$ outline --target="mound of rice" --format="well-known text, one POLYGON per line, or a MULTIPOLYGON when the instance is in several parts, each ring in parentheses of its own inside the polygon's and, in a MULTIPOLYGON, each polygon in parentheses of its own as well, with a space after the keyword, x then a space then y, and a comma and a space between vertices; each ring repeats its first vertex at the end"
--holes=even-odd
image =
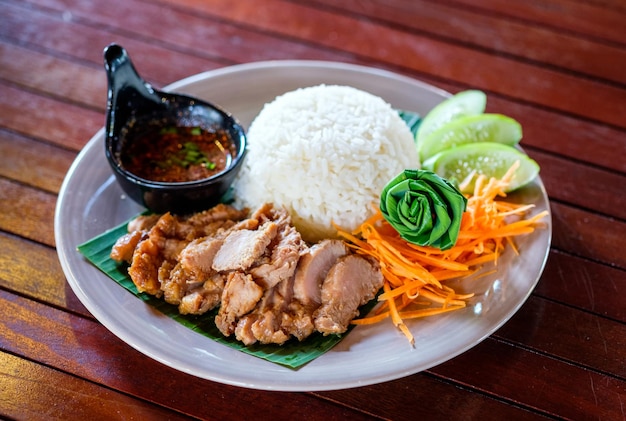
POLYGON ((331 226, 331 221, 344 229, 354 230, 372 214, 372 204, 377 205, 382 189, 394 177, 407 168, 417 168, 419 162, 410 130, 394 109, 381 98, 351 87, 319 85, 285 93, 266 105, 252 123, 248 132, 248 152, 239 175, 233 186, 237 204, 253 209, 266 202, 286 207, 291 214, 294 223, 307 242, 336 237, 336 230, 331 226))

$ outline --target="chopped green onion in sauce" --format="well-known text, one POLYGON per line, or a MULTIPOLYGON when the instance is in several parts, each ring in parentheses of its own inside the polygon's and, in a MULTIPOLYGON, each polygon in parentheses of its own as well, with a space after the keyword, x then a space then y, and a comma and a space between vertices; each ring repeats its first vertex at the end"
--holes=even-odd
POLYGON ((225 131, 208 131, 198 127, 175 126, 157 127, 149 126, 145 131, 129 130, 121 152, 122 167, 139 177, 153 181, 166 182, 182 182, 199 180, 210 177, 227 169, 236 153, 235 146, 225 131))

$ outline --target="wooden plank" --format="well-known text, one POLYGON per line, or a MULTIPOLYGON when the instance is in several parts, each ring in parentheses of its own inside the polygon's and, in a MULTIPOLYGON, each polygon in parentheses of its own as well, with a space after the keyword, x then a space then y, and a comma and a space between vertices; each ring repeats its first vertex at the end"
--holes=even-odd
POLYGON ((0 178, 0 228, 4 231, 30 239, 49 246, 54 246, 54 217, 56 198, 53 194, 37 190, 0 178))
POLYGON ((37 301, 59 308, 63 308, 86 317, 92 317, 88 311, 80 302, 67 283, 56 252, 53 248, 0 232, 0 243, 3 251, 0 255, 0 287, 12 291, 19 295, 32 298, 37 301))
POLYGON ((621 291, 626 290, 626 277, 624 271, 612 266, 601 264, 553 250, 548 259, 544 273, 535 290, 536 295, 547 298, 556 302, 562 303, 615 320, 626 323, 626 309, 621 291))
POLYGON ((540 166, 540 176, 545 186, 551 200, 563 201, 580 207, 590 209, 595 212, 615 217, 622 220, 626 219, 626 195, 623 194, 626 183, 626 176, 614 172, 585 165, 581 165, 568 159, 548 154, 537 152, 533 150, 527 150, 529 156, 537 161, 540 166))
MULTIPOLYGON (((146 36, 157 37, 166 41, 183 43, 187 49, 212 48, 230 58, 236 53, 239 61, 251 61, 273 58, 303 58, 294 49, 286 50, 280 47, 297 47, 296 42, 286 45, 271 38, 265 40, 263 51, 253 50, 228 34, 222 34, 234 44, 212 46, 206 17, 226 19, 255 30, 266 37, 270 34, 298 40, 301 45, 308 43, 353 56, 379 61, 454 81, 462 81, 480 89, 489 89, 511 97, 625 128, 626 122, 622 117, 626 112, 626 94, 619 88, 592 80, 475 50, 371 22, 334 14, 328 11, 281 0, 268 0, 261 11, 252 0, 237 2, 236 6, 229 0, 220 0, 209 3, 199 0, 176 0, 171 7, 183 5, 190 11, 185 18, 187 24, 184 28, 168 24, 167 19, 173 19, 175 12, 163 14, 157 5, 141 4, 142 15, 117 13, 127 7, 132 7, 134 1, 112 0, 113 3, 81 3, 70 12, 85 19, 132 28, 146 36), (526 78, 502 78, 510 74, 524 74, 526 78), (278 48, 267 49, 269 40, 278 48), (111 21, 111 11, 116 11, 116 19, 111 21), (198 39, 206 41, 198 44, 198 39), (593 97, 587 94, 594 91, 593 97)), ((54 0, 31 0, 47 6, 61 8, 54 0)), ((309 53, 315 50, 305 49, 309 53)))
POLYGON ((357 15, 389 25, 404 27, 414 31, 442 38, 447 41, 502 54, 567 71, 571 71, 617 83, 626 83, 626 74, 621 70, 626 64, 626 49, 557 29, 542 27, 535 24, 494 15, 490 10, 481 10, 460 7, 456 4, 447 4, 425 0, 401 1, 377 0, 352 0, 337 2, 330 0, 318 0, 317 2, 341 11, 348 15, 357 15))
POLYGON ((588 0, 585 2, 595 5, 595 6, 605 8, 615 12, 626 13, 626 4, 624 4, 622 0, 588 0))
POLYGON ((104 113, 83 108, 73 104, 61 102, 48 97, 44 97, 18 88, 14 86, 0 82, 0 126, 22 134, 47 141, 74 151, 80 150, 87 142, 105 123, 104 113))
MULTIPOLYGON (((504 113, 518 119, 523 126, 525 135, 522 144, 535 147, 620 171, 626 171, 626 160, 617 160, 613 157, 621 154, 626 155, 626 142, 618 142, 614 140, 624 136, 624 132, 608 126, 578 119, 542 108, 537 108, 525 103, 515 102, 494 92, 489 92, 488 111, 504 113)), ((140 56, 142 69, 151 74, 151 78, 164 82, 172 67, 176 68, 180 77, 188 76, 192 73, 184 73, 190 56, 162 49, 156 50, 154 45, 143 45, 137 51, 140 56), (164 66, 161 61, 156 61, 144 56, 157 54, 181 64, 178 66, 164 66)), ((395 70, 410 76, 416 77, 454 92, 462 89, 457 86, 451 85, 402 68, 393 69, 391 65, 390 70, 395 70)), ((57 32, 62 32, 67 23, 61 21, 57 22, 45 15, 34 14, 30 19, 41 20, 41 25, 60 25, 53 28, 57 32)), ((50 43, 44 38, 38 48, 50 49, 59 48, 59 51, 50 51, 58 55, 70 53, 63 45, 50 43)), ((28 21, 10 28, 17 34, 28 29, 28 21)), ((83 38, 77 38, 73 47, 77 52, 84 48, 79 42, 83 38)), ((60 73, 53 73, 50 85, 53 86, 63 79, 54 79, 60 73)), ((87 27, 80 30, 87 34, 97 30, 87 27)), ((101 57, 95 57, 94 62, 100 63, 101 57)), ((36 66, 32 66, 33 72, 36 72, 36 66)), ((366 64, 363 60, 358 62, 366 64)))
POLYGON ((626 10, 623 3, 619 0, 615 1, 601 1, 597 0, 585 1, 552 0, 548 1, 539 0, 519 2, 512 2, 505 0, 453 0, 452 4, 464 4, 474 9, 479 9, 486 13, 497 13, 501 15, 513 17, 526 21, 530 21, 541 26, 557 28, 606 41, 612 41, 622 45, 626 45, 626 29, 623 24, 626 17, 626 10))
POLYGON ((101 25, 92 26, 77 22, 73 19, 67 20, 62 19, 63 8, 60 13, 52 14, 32 9, 24 10, 25 2, 7 2, 3 7, 3 13, 6 17, 0 29, 0 34, 4 39, 27 48, 36 47, 47 54, 64 59, 70 59, 83 63, 87 62, 102 69, 99 84, 106 79, 103 64, 103 49, 112 42, 120 43, 132 53, 133 60, 137 63, 137 68, 145 79, 156 85, 164 85, 192 74, 234 63, 227 61, 216 61, 204 50, 204 57, 179 51, 173 51, 162 46, 116 32, 101 25), (164 66, 163 63, 176 63, 176 66, 164 66), (55 37, 49 37, 52 32, 55 37))
POLYGON ((492 94, 488 96, 487 112, 503 113, 519 121, 523 128, 524 136, 521 143, 523 147, 530 146, 578 161, 586 162, 624 173, 626 173, 626 159, 615 159, 616 156, 626 156, 626 142, 619 140, 624 138, 624 131, 604 125, 597 124, 570 116, 535 107, 529 104, 514 102, 500 96, 492 94))
POLYGON ((53 193, 58 193, 66 173, 76 156, 74 152, 69 151, 0 129, 0 156, 4 157, 0 163, 0 175, 25 184, 53 193))
MULTIPOLYGON (((280 412, 272 419, 291 420, 307 413, 307 419, 318 420, 373 419, 372 415, 335 401, 330 402, 310 394, 253 390, 210 382, 171 369, 144 356, 120 341, 99 324, 91 320, 78 317, 0 290, 0 304, 7 315, 0 320, 0 348, 18 356, 24 355, 56 370, 65 372, 97 384, 105 384, 113 390, 144 400, 166 402, 171 409, 202 418, 209 416, 214 419, 230 419, 234 411, 242 419, 255 419, 260 414, 274 414, 274 409, 280 406, 280 412)), ((462 396, 467 395, 453 386, 443 384, 449 393, 462 396)), ((373 399, 367 395, 362 399, 373 399)))
POLYGON ((486 421, 523 421, 552 419, 544 414, 532 410, 516 403, 506 402, 506 399, 500 399, 475 391, 470 387, 466 390, 461 386, 457 385, 453 388, 429 373, 420 373, 392 381, 358 388, 316 393, 317 395, 355 407, 362 408, 374 414, 380 414, 381 418, 397 421, 434 420, 454 420, 462 418, 461 414, 471 414, 471 419, 478 419, 486 421))
POLYGON ((623 403, 626 398, 626 380, 585 369, 573 364, 493 340, 486 340, 472 349, 449 361, 428 371, 439 376, 478 388, 485 393, 496 396, 504 396, 513 401, 562 419, 589 420, 605 419, 616 420, 623 418, 623 403))
POLYGON ((276 59, 298 59, 345 60, 349 58, 344 54, 312 47, 302 43, 280 38, 230 24, 218 19, 170 10, 159 5, 148 3, 138 5, 122 1, 108 4, 83 2, 70 8, 62 2, 35 0, 44 10, 31 9, 27 15, 24 11, 25 2, 9 0, 3 11, 8 15, 7 24, 0 27, 0 34, 6 39, 43 46, 81 60, 101 64, 103 48, 111 42, 119 43, 130 52, 138 70, 146 80, 163 85, 206 70, 242 62, 276 59), (62 12, 68 12, 73 18, 67 22, 60 18, 62 12), (55 40, 45 37, 45 33, 55 33, 55 40), (143 11, 140 15, 132 11, 138 7, 143 11), (57 9, 58 14, 50 13, 50 8, 57 9), (93 45, 102 45, 102 49, 93 49, 93 45), (163 65, 167 63, 177 63, 173 66, 163 65))
POLYGON ((190 419, 184 414, 169 410, 152 403, 132 398, 123 394, 39 364, 0 351, 0 381, 2 393, 0 393, 0 416, 12 419, 44 420, 61 419, 107 420, 123 418, 128 419, 153 419, 186 420, 190 419))
POLYGON ((0 78, 34 91, 41 92, 49 96, 61 98, 68 101, 101 111, 105 110, 107 95, 107 85, 106 74, 102 66, 98 67, 70 61, 19 46, 0 41, 0 55, 3 59, 0 69, 0 78))
POLYGON ((622 270, 626 269, 626 256, 621 249, 615 247, 616 244, 622 244, 626 234, 626 223, 611 218, 589 213, 582 210, 566 206, 552 201, 551 207, 553 226, 553 237, 552 242, 553 246, 561 250, 611 265, 622 270))
MULTIPOLYGON (((420 72, 456 81, 462 81, 480 89, 489 89, 504 95, 625 128, 626 123, 621 116, 626 113, 626 94, 620 88, 502 57, 444 42, 418 34, 408 33, 404 30, 387 27, 372 22, 334 14, 329 11, 278 0, 267 1, 264 9, 260 12, 252 1, 241 1, 233 8, 228 0, 215 1, 208 4, 199 0, 176 0, 175 4, 183 4, 198 13, 206 13, 264 30, 290 37, 375 60, 404 67, 420 72), (503 77, 511 74, 525 75, 525 78, 503 77), (588 92, 594 92, 594 97, 589 96, 588 92)), ((174 0, 164 0, 173 5, 174 0)))
POLYGON ((556 358, 589 368, 596 372, 607 373, 626 379, 626 324, 581 311, 575 308, 533 296, 522 307, 503 327, 496 332, 497 337, 550 355, 556 358), (547 320, 551 321, 548 325, 547 320))

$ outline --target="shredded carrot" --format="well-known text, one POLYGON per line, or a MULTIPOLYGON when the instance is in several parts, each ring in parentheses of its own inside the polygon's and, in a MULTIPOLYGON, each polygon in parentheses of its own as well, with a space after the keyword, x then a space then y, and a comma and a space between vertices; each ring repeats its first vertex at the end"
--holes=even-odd
MULTIPOLYGON (((383 291, 377 299, 382 303, 373 314, 353 321, 356 325, 373 324, 389 318, 406 337, 413 346, 414 338, 403 320, 436 315, 465 308, 468 301, 474 294, 459 294, 444 282, 451 280, 466 279, 473 275, 484 276, 492 271, 476 275, 482 265, 489 264, 497 265, 498 257, 508 244, 518 254, 513 237, 532 233, 549 212, 543 211, 531 217, 525 218, 534 205, 509 203, 500 199, 507 196, 504 191, 511 180, 519 163, 515 163, 501 179, 489 179, 481 175, 477 177, 473 194, 469 195, 466 210, 462 217, 457 243, 451 248, 446 250, 412 244, 401 238, 399 234, 384 218, 379 209, 353 233, 338 229, 338 233, 350 247, 359 253, 371 256, 379 261, 384 279, 383 291)), ((463 182, 472 182, 470 177, 463 182)))

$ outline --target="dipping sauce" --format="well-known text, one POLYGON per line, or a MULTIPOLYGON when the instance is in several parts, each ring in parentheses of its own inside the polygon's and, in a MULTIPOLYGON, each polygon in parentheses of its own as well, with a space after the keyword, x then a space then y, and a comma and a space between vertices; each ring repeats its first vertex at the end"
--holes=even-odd
POLYGON ((125 141, 120 152, 121 164, 124 169, 143 179, 160 182, 185 182, 201 180, 222 172, 230 166, 233 158, 237 153, 236 148, 227 133, 221 130, 209 131, 199 127, 169 126, 162 127, 154 126, 148 126, 148 128, 140 132, 131 129, 127 132, 125 141))

